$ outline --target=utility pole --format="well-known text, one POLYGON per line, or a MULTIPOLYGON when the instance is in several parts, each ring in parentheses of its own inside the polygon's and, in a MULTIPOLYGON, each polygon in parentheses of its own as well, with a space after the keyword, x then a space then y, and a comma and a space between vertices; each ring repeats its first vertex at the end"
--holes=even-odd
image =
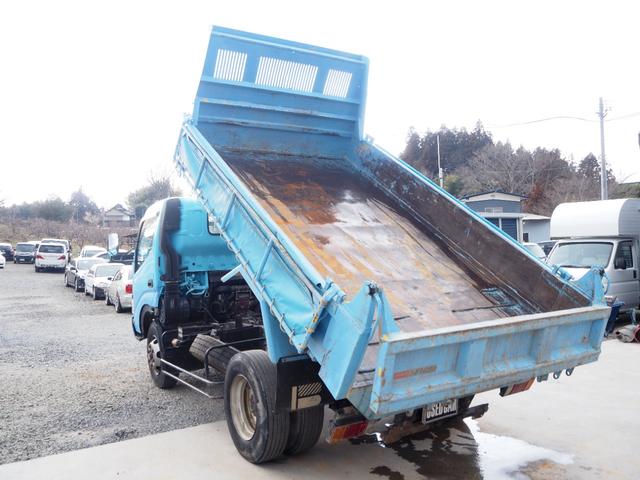
POLYGON ((437 141, 437 147, 438 167, 439 183, 441 188, 444 188, 444 177, 443 170, 441 166, 440 146, 439 135, 438 133, 436 137, 437 141))
POLYGON ((601 200, 608 200, 608 187, 607 182, 608 178, 606 166, 605 148, 604 125, 604 119, 607 112, 605 111, 603 99, 601 96, 599 99, 599 109, 598 114, 600 122, 600 129, 601 151, 601 200))

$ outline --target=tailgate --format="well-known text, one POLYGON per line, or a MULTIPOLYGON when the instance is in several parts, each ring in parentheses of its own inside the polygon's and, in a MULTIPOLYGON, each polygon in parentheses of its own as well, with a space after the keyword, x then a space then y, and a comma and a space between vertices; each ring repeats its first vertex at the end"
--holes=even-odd
POLYGON ((451 398, 457 398, 513 384, 594 361, 598 358, 605 325, 610 309, 604 305, 514 317, 464 326, 448 327, 424 333, 391 333, 380 344, 376 369, 373 375, 370 396, 354 387, 350 398, 368 418, 378 418, 395 413, 410 410, 435 402, 451 398))

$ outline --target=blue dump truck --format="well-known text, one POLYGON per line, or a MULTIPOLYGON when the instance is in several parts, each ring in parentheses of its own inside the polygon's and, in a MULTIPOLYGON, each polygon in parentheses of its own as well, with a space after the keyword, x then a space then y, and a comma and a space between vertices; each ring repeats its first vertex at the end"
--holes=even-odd
POLYGON ((195 198, 170 198, 151 206, 141 221, 134 259, 133 330, 138 339, 146 339, 149 374, 159 388, 172 388, 178 381, 211 397, 222 389, 229 432, 239 452, 252 463, 262 463, 283 454, 293 455, 312 448, 322 433, 325 411, 333 412, 328 433, 331 443, 377 430, 389 442, 449 418, 483 414, 487 405, 469 406, 475 393, 496 389, 503 395, 524 391, 533 384, 597 359, 609 310, 603 302, 602 272, 595 268, 573 284, 564 270, 546 266, 502 232, 410 166, 374 144, 362 134, 369 61, 362 56, 214 26, 191 117, 183 124, 175 153, 177 168, 193 186, 195 198))

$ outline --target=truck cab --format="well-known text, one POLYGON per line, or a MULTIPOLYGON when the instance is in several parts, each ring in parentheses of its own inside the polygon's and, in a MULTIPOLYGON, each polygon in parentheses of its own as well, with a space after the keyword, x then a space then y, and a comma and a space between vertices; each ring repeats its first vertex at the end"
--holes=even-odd
POLYGON ((548 258, 548 263, 561 266, 575 278, 580 278, 592 267, 600 267, 604 270, 603 282, 607 297, 624 302, 621 311, 637 308, 640 301, 640 282, 638 278, 638 244, 636 239, 632 237, 594 237, 558 241, 548 258))
POLYGON ((198 201, 186 198, 172 198, 157 202, 149 208, 140 222, 139 233, 134 255, 133 302, 133 328, 135 336, 141 339, 147 336, 153 318, 162 319, 163 324, 177 324, 173 316, 180 316, 180 323, 201 320, 211 306, 202 302, 204 298, 212 299, 210 289, 220 277, 236 266, 237 262, 214 226, 210 223, 206 212, 198 201))
POLYGON ((624 302, 621 311, 637 308, 640 303, 640 280, 638 276, 640 225, 640 199, 616 199, 603 201, 567 203, 559 205, 554 211, 551 218, 551 238, 557 241, 547 260, 550 265, 556 265, 563 268, 575 279, 580 279, 590 268, 597 267, 603 271, 603 283, 608 301, 618 300, 624 302))

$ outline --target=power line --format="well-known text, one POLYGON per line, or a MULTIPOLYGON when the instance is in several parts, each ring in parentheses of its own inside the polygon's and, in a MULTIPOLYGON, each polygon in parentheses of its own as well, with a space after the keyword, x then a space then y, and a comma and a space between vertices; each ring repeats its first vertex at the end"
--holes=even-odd
POLYGON ((504 125, 488 125, 488 128, 504 128, 517 126, 521 126, 538 123, 554 120, 569 119, 578 120, 588 122, 596 122, 596 120, 583 118, 584 117, 570 116, 553 116, 534 120, 522 122, 513 123, 504 125))
MULTIPOLYGON (((582 117, 574 116, 562 115, 560 116, 555 116, 542 118, 528 121, 512 123, 503 125, 487 125, 487 128, 506 128, 511 127, 522 126, 549 121, 556 120, 564 120, 568 119, 573 120, 578 120, 586 122, 595 123, 600 120, 589 119, 582 117)), ((630 118, 640 116, 640 112, 636 112, 628 114, 622 116, 606 119, 605 122, 621 120, 630 118)))
POLYGON ((617 117, 611 118, 604 121, 610 122, 611 121, 621 120, 638 116, 640 116, 640 112, 635 112, 629 114, 617 117))

